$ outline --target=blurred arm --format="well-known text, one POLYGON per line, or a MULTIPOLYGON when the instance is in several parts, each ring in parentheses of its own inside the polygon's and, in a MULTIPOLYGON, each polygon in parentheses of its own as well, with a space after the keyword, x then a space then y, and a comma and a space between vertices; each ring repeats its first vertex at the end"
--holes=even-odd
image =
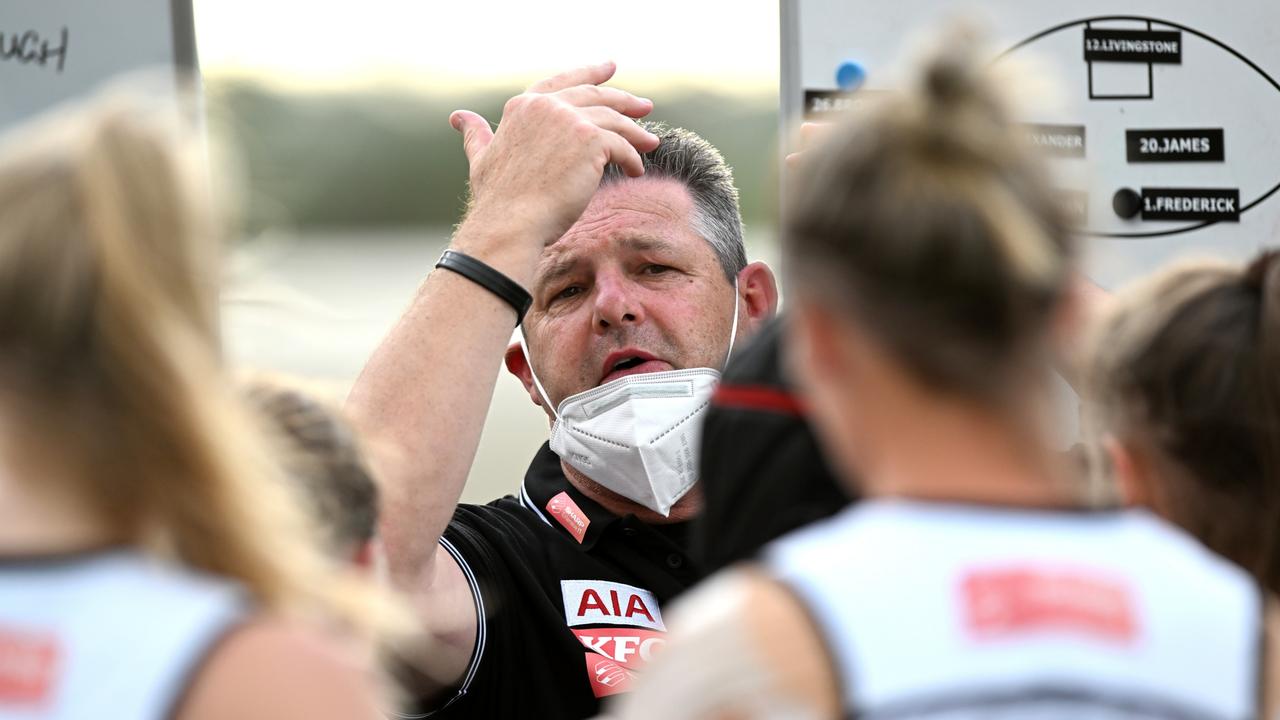
POLYGON ((214 649, 192 681, 174 715, 177 720, 215 720, 226 718, 245 720, 379 720, 383 699, 378 696, 373 669, 363 665, 336 643, 308 629, 272 619, 259 619, 235 630, 214 649))
POLYGON ((755 570, 724 573, 697 589, 674 609, 668 643, 643 672, 633 692, 617 696, 605 717, 609 720, 639 720, 658 717, 664 720, 726 719, 741 720, 816 720, 841 717, 837 682, 826 649, 806 613, 790 591, 755 570))

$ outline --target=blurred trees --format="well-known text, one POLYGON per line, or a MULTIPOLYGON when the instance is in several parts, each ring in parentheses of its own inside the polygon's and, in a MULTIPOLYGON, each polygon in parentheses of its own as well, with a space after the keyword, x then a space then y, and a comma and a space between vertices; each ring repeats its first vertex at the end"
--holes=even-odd
MULTIPOLYGON (((456 222, 465 201, 466 166, 459 137, 446 121, 451 110, 466 107, 498 122, 506 94, 493 93, 462 96, 440 96, 389 90, 314 93, 283 92, 244 82, 214 78, 206 86, 211 130, 230 145, 241 165, 243 230, 250 235, 269 228, 311 229, 380 226, 448 225, 456 222)), ((747 226, 771 224, 776 211, 777 103, 775 96, 722 95, 673 89, 669 94, 651 92, 657 106, 652 118, 697 131, 720 149, 734 169, 747 226)))

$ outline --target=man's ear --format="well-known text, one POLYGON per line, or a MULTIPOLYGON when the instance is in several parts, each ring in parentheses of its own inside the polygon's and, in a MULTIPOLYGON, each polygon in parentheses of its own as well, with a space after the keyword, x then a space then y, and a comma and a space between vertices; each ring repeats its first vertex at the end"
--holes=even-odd
POLYGON ((746 323, 742 326, 745 337, 750 337, 776 315, 778 301, 778 291, 776 279, 772 270, 764 262, 753 262, 738 273, 738 291, 743 303, 740 322, 746 323))
POLYGON ((533 382, 530 366, 519 342, 513 342, 508 348, 504 356, 505 366, 510 373, 519 379, 526 389, 533 403, 539 407, 543 406, 543 401, 533 382))
POLYGON ((1101 444, 1109 463, 1118 494, 1125 505, 1132 507, 1145 507, 1159 513, 1160 509, 1154 484, 1156 480, 1144 456, 1115 436, 1107 433, 1102 439, 1101 444))

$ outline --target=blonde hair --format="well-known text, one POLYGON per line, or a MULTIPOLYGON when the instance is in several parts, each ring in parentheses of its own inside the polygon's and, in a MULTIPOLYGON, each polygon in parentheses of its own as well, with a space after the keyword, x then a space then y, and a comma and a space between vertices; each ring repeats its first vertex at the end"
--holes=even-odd
POLYGON ((217 236, 205 177, 199 171, 204 151, 176 119, 113 93, 29 126, 10 137, 0 150, 0 406, 16 420, 4 440, 7 459, 35 481, 84 501, 116 541, 243 584, 265 610, 309 613, 366 628, 368 620, 354 614, 365 605, 349 596, 321 551, 253 417, 242 407, 217 354, 217 236))
POLYGON ((941 37, 920 63, 911 86, 872 97, 818 149, 807 154, 789 194, 783 237, 790 285, 858 321, 920 382, 935 389, 993 401, 1022 388, 1009 377, 1041 366, 1049 358, 1049 318, 1063 296, 1073 267, 1075 245, 1070 222, 1050 184, 1045 167, 1019 131, 1011 101, 1017 78, 1016 69, 995 70, 979 36, 965 25, 955 25, 941 37))

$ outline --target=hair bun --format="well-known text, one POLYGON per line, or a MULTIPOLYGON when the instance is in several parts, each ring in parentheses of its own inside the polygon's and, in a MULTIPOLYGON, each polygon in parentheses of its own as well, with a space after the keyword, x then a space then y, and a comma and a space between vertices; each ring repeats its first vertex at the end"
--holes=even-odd
POLYGON ((985 64, 976 60, 981 46, 981 40, 977 32, 971 27, 962 23, 954 24, 937 40, 938 44, 928 58, 922 72, 923 95, 928 103, 939 106, 948 106, 983 93, 981 73, 985 64))
POLYGON ((996 90, 988 77, 991 58, 983 34, 970 23, 956 20, 944 27, 926 50, 919 76, 919 93, 933 113, 947 114, 957 108, 973 105, 989 106, 1001 104, 996 90))

